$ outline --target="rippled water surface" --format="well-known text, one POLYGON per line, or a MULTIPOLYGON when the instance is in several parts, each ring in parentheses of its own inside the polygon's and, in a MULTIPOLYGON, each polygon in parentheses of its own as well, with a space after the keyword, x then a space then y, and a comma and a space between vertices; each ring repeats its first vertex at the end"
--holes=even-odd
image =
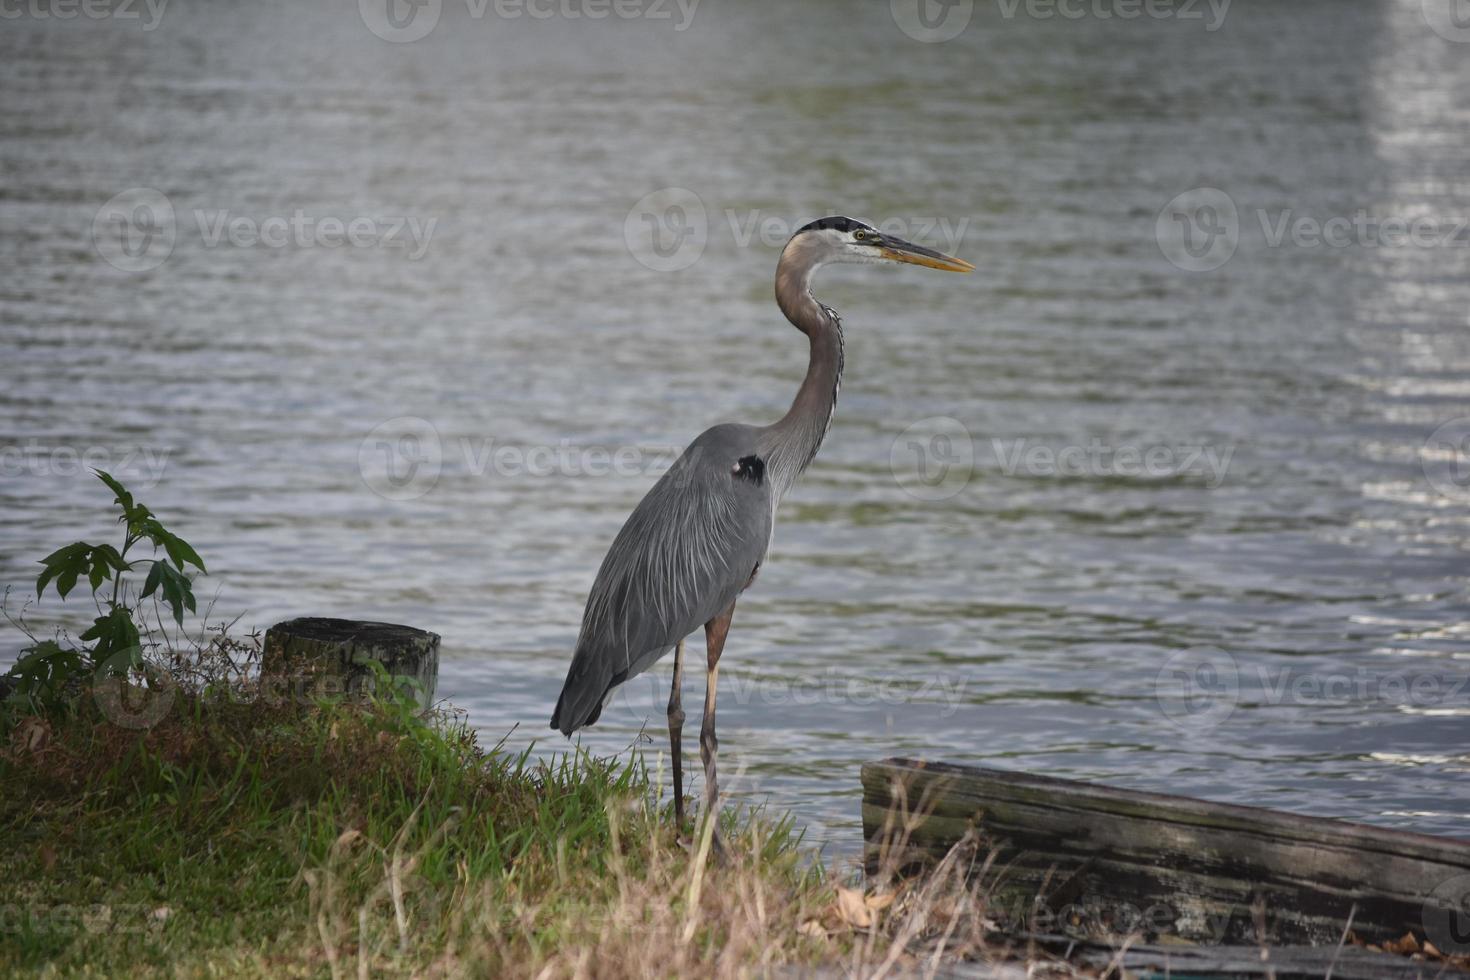
MULTIPOLYGON (((1448 234, 1470 214, 1470 48, 1431 31, 1418 2, 1235 2, 1216 31, 1199 19, 1033 18, 1014 5, 979 4, 965 32, 942 44, 911 40, 886 2, 699 3, 691 18, 505 18, 448 0, 432 33, 408 44, 375 37, 357 7, 200 1, 134 20, 21 16, 0 28, 0 378, 0 579, 24 599, 40 556, 78 536, 109 533, 105 494, 68 453, 111 467, 207 557, 216 614, 263 626, 300 613, 405 621, 444 635, 441 692, 493 741, 564 748, 546 728, 592 577, 618 525, 678 447, 719 420, 769 421, 783 412, 805 367, 805 346, 770 299, 777 244, 794 225, 835 210, 882 221, 977 263, 969 278, 904 267, 829 270, 817 293, 845 316, 848 371, 828 444, 783 509, 768 565, 741 603, 721 674, 721 758, 734 793, 789 809, 839 852, 857 843, 859 764, 894 753, 973 762, 1468 836, 1467 496, 1455 419, 1470 413, 1470 240, 1374 245, 1383 222, 1425 220, 1448 234), (323 219, 362 220, 382 239, 329 247, 323 219), (1313 246, 1298 224, 1346 218, 1348 239, 1313 246), (165 247, 124 225, 148 193, 165 247), (285 243, 250 239, 274 217, 285 243)), ((667 664, 618 697, 581 742, 598 753, 622 752, 646 725, 661 748, 667 664)), ((28 613, 37 628, 84 624, 86 606, 47 601, 28 613)))

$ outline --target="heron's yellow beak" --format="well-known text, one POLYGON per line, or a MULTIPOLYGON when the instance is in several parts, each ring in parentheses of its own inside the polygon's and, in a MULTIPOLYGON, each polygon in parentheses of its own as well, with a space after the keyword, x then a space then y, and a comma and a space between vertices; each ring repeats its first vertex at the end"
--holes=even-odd
POLYGON ((967 273, 974 271, 975 266, 964 260, 891 236, 885 236, 880 245, 880 254, 885 258, 893 261, 917 265, 947 271, 967 273))

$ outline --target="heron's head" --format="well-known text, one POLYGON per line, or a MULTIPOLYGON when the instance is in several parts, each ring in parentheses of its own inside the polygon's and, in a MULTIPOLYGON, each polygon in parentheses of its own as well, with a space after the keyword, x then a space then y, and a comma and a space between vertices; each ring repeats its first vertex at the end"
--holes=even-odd
POLYGON ((948 271, 969 273, 975 269, 969 262, 879 231, 864 222, 841 216, 832 216, 819 219, 804 226, 795 233, 786 246, 785 255, 795 264, 808 269, 831 263, 907 263, 948 271))

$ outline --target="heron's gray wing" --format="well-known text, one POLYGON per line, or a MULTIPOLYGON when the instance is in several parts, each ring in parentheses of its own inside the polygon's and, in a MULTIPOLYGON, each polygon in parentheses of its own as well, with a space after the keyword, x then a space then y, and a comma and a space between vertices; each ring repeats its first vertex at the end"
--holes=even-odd
POLYGON ((577 647, 551 725, 567 734, 596 720, 610 689, 648 668, 683 638, 730 607, 751 578, 770 541, 774 505, 763 461, 757 454, 755 430, 750 426, 722 425, 706 431, 692 443, 638 505, 617 536, 600 569, 588 599, 577 647))

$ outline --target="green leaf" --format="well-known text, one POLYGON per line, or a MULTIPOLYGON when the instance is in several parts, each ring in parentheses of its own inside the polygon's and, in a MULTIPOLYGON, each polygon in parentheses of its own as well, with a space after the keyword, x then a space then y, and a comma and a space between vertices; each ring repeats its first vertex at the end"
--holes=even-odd
POLYGON ((118 572, 125 572, 129 569, 127 562, 113 546, 104 544, 93 548, 94 561, 99 557, 118 572))
POLYGON ((54 640, 45 640, 40 642, 24 651, 9 673, 13 676, 25 678, 37 676, 49 659, 66 651, 54 640))
POLYGON ((159 589, 164 603, 169 606, 177 623, 181 626, 184 608, 193 612, 196 608, 191 582, 184 573, 162 560, 154 562, 146 583, 144 597, 152 593, 151 585, 159 589))
POLYGON ((46 585, 55 579, 57 593, 63 598, 73 589, 77 580, 85 575, 93 593, 106 581, 127 569, 127 564, 115 548, 109 545, 92 546, 84 542, 77 542, 53 553, 43 560, 45 568, 37 581, 37 597, 43 596, 46 585))
POLYGON ((122 510, 122 515, 118 521, 126 526, 129 539, 145 534, 144 526, 151 516, 149 509, 142 504, 135 501, 131 493, 118 481, 108 473, 98 470, 94 473, 114 492, 115 500, 122 510))
POLYGON ((170 557, 181 571, 185 569, 185 562, 195 565, 202 572, 206 571, 203 562, 191 545, 170 532, 165 539, 165 548, 170 557))
POLYGON ((82 566, 69 566, 58 574, 56 582, 56 590, 63 600, 73 588, 82 570, 82 566))
POLYGON ((125 518, 131 520, 134 507, 134 502, 131 493, 124 488, 122 484, 109 474, 100 470, 94 470, 95 475, 107 485, 115 494, 114 502, 120 505, 124 513, 125 518))
POLYGON ((188 543, 163 527, 156 517, 150 517, 141 524, 141 533, 148 537, 156 547, 162 547, 179 570, 183 572, 186 563, 192 564, 205 572, 204 564, 197 553, 188 543))
POLYGON ((152 520, 151 513, 145 505, 137 504, 129 514, 120 520, 126 524, 129 536, 136 538, 146 534, 145 527, 152 520))
POLYGON ((83 655, 80 651, 62 647, 53 640, 44 640, 22 651, 22 656, 7 674, 18 682, 8 700, 12 702, 29 702, 37 707, 52 706, 71 678, 84 669, 83 655))
POLYGON ((127 609, 117 605, 107 613, 96 618, 92 626, 80 636, 82 640, 96 640, 92 652, 93 663, 109 663, 119 654, 126 654, 128 665, 135 666, 141 662, 141 649, 138 632, 127 609))
POLYGON ((143 590, 140 594, 140 598, 146 598, 154 593, 160 582, 162 573, 163 563, 155 560, 146 579, 143 590))
POLYGON ((167 603, 172 609, 174 617, 179 625, 182 625, 183 600, 182 593, 176 581, 168 579, 163 586, 167 603))
POLYGON ((37 599, 41 597, 47 584, 56 575, 56 570, 52 568, 45 568, 37 580, 37 599))
POLYGON ((60 563, 88 551, 94 547, 84 542, 76 542, 70 545, 61 548, 42 559, 40 563, 48 566, 60 563))
POLYGON ((79 574, 87 569, 86 555, 93 547, 83 542, 78 542, 57 550, 40 562, 45 566, 37 581, 37 593, 38 599, 43 594, 46 584, 69 570, 79 574))

